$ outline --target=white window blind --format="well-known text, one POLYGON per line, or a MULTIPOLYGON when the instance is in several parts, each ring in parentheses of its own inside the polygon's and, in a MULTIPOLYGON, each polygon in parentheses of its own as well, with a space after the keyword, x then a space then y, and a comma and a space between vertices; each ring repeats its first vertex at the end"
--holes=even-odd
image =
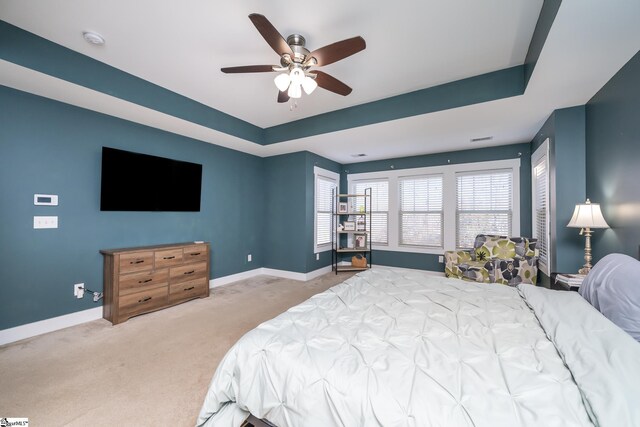
MULTIPOLYGON (((375 180, 371 181, 357 181, 353 183, 352 192, 355 194, 365 194, 365 189, 371 188, 371 206, 369 208, 371 212, 370 220, 371 222, 371 242, 374 244, 388 244, 388 222, 389 200, 389 184, 388 180, 375 180)), ((353 207, 354 211, 359 212, 361 207, 364 207, 365 198, 353 198, 355 206, 353 207)))
POLYGON ((321 175, 316 175, 316 190, 315 195, 316 217, 316 246, 327 245, 331 243, 332 223, 332 206, 334 194, 334 190, 337 189, 337 182, 330 178, 325 177, 321 175))
POLYGON ((456 248, 467 248, 472 247, 477 234, 487 234, 510 235, 512 227, 513 174, 512 170, 498 170, 492 171, 461 173, 456 174, 457 197, 456 220, 456 248))
POLYGON ((434 247, 443 247, 443 178, 441 174, 431 176, 409 177, 399 179, 400 218, 399 223, 399 245, 434 247))
POLYGON ((538 239, 536 248, 539 250, 539 260, 543 271, 548 274, 549 273, 547 268, 549 261, 549 231, 548 227, 549 215, 549 210, 548 177, 549 173, 548 164, 548 159, 545 146, 542 154, 533 159, 532 180, 533 194, 532 192, 533 214, 533 236, 538 239))

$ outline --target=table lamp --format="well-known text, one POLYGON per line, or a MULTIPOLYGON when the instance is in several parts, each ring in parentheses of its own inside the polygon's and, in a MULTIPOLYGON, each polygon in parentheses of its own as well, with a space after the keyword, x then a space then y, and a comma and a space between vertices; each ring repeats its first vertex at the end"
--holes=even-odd
POLYGON ((591 228, 600 228, 605 229, 609 227, 602 214, 599 203, 591 203, 588 198, 584 204, 576 204, 572 218, 566 227, 577 228, 581 228, 580 235, 585 235, 585 264, 579 271, 580 274, 588 274, 592 267, 591 262, 592 258, 591 243, 591 228))

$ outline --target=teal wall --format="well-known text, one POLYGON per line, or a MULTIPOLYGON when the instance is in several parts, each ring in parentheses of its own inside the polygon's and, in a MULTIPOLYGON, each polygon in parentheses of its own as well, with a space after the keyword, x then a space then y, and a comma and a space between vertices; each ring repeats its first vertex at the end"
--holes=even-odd
POLYGON ((312 153, 306 151, 265 158, 264 194, 266 199, 264 224, 265 234, 264 248, 265 258, 264 266, 268 268, 305 273, 327 266, 331 264, 331 251, 321 252, 319 261, 315 259, 314 246, 314 217, 315 213, 314 194, 315 190, 314 173, 314 165, 338 173, 342 165, 312 153))
MULTIPOLYGON (((341 181, 342 187, 341 191, 346 192, 348 174, 362 173, 389 170, 393 168, 394 170, 403 169, 466 163, 521 158, 520 173, 520 208, 521 222, 520 227, 522 236, 527 236, 531 234, 531 188, 530 143, 503 146, 408 157, 349 164, 344 166, 341 181)), ((376 250, 372 253, 372 260, 374 264, 437 271, 444 271, 444 264, 438 263, 438 255, 376 250)))
POLYGON ((295 272, 306 273, 306 265, 307 238, 306 229, 307 225, 306 194, 306 152, 301 152, 270 157, 264 159, 264 172, 263 189, 265 200, 263 224, 264 232, 263 250, 264 254, 264 267, 295 272))
MULTIPOLYGON (((584 263, 584 238, 578 235, 580 230, 566 227, 570 220, 576 204, 586 201, 586 170, 585 166, 586 146, 585 122, 586 118, 584 105, 554 111, 531 142, 531 154, 549 137, 550 187, 550 210, 551 222, 550 226, 552 257, 550 266, 552 271, 565 272, 576 272, 584 263)), ((548 277, 543 275, 542 282, 548 284, 548 277)))
POLYGON ((92 290, 102 290, 102 259, 99 249, 200 240, 210 241, 212 245, 212 277, 220 277, 263 266, 264 196, 260 183, 264 181, 264 159, 253 156, 0 86, 0 205, 0 330, 97 306, 90 298, 75 299, 72 294, 73 284, 83 282, 92 290), (201 212, 99 212, 101 152, 102 145, 203 164, 201 212), (33 215, 59 215, 59 229, 33 230, 33 215), (61 200, 58 207, 33 206, 34 193, 57 194, 61 200), (245 256, 253 254, 253 263, 247 263, 245 256))
POLYGON ((586 104, 586 143, 587 195, 595 202, 600 202, 603 214, 608 223, 612 228, 608 230, 595 230, 593 240, 594 262, 611 252, 623 253, 639 258, 640 231, 640 53, 638 53, 586 104))

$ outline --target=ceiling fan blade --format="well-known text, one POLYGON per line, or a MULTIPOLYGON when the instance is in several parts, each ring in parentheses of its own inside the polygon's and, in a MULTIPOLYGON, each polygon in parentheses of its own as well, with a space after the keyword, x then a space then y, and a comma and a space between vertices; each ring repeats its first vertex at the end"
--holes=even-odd
POLYGON ((250 65, 248 66, 243 66, 231 67, 221 68, 222 73, 244 73, 267 72, 272 72, 274 66, 270 65, 250 65))
POLYGON ((287 91, 279 91, 277 101, 279 103, 283 103, 288 102, 290 98, 288 95, 287 91))
POLYGON ((327 65, 338 61, 365 49, 366 45, 365 41, 362 37, 359 36, 343 40, 323 47, 312 52, 311 52, 309 56, 315 58, 317 62, 316 65, 321 66, 327 65))
POLYGON ((286 53, 292 56, 294 55, 290 47, 282 36, 272 24, 268 20, 264 15, 254 13, 249 15, 249 18, 265 40, 278 55, 281 56, 286 53))
POLYGON ((316 74, 315 80, 318 85, 319 86, 325 89, 341 95, 346 96, 352 92, 352 88, 351 88, 342 82, 328 74, 321 71, 314 70, 312 74, 316 74))

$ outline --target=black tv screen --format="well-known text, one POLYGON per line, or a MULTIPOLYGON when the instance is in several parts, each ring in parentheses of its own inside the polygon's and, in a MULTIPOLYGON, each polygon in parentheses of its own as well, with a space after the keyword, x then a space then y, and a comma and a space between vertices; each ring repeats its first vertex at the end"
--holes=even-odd
POLYGON ((101 198, 100 207, 101 211, 200 211, 202 171, 202 165, 116 149, 103 146, 102 153, 101 198))

